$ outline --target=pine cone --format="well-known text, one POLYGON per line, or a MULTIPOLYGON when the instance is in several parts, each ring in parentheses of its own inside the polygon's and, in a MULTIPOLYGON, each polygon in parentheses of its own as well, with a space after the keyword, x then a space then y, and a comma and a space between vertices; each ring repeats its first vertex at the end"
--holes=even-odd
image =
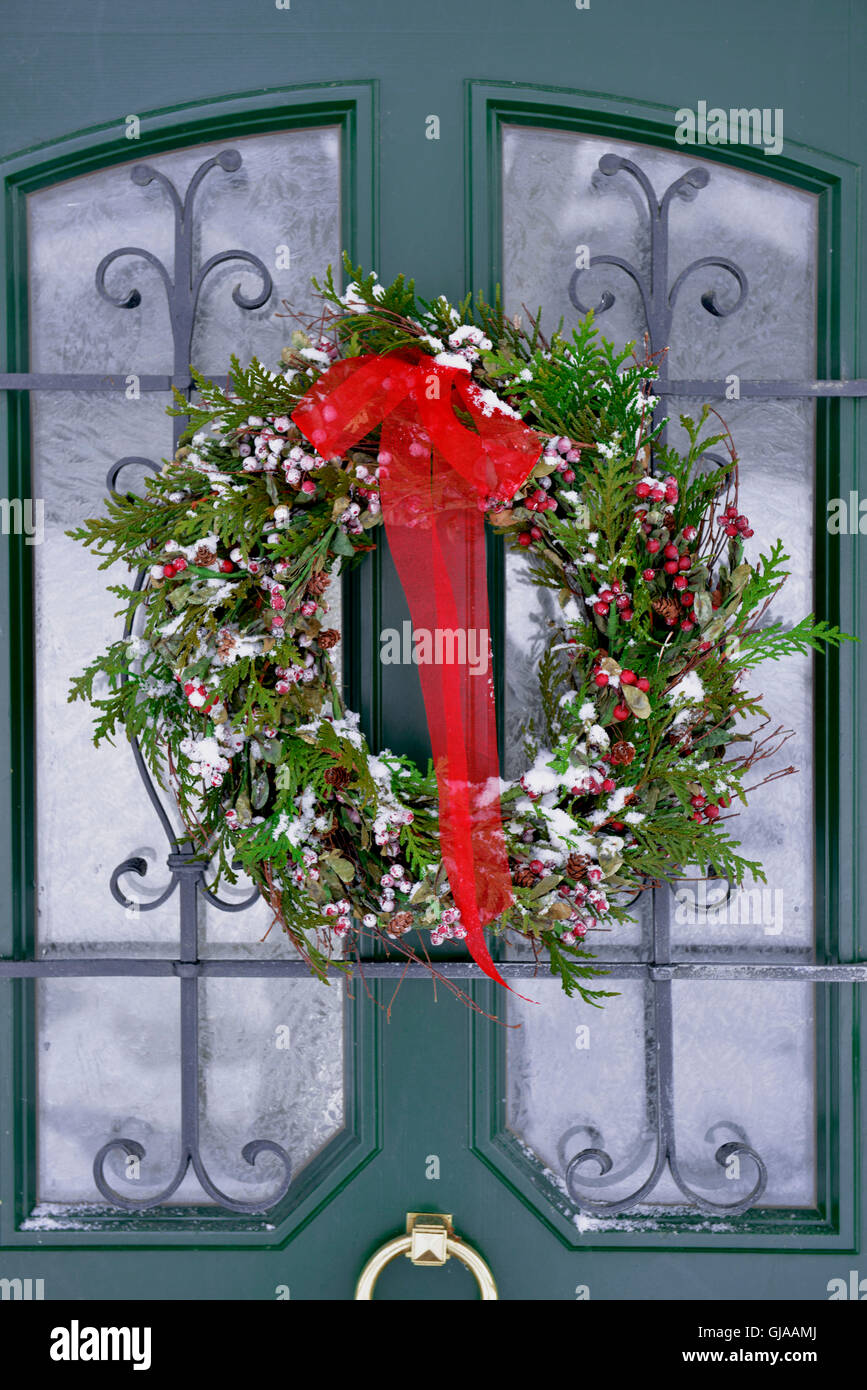
POLYGON ((200 545, 196 551, 194 559, 195 564, 205 568, 212 566, 217 557, 215 552, 210 549, 205 545, 200 545))
POLYGON ((352 779, 353 775, 352 771, 342 766, 336 766, 325 771, 324 776, 325 782, 337 789, 345 787, 352 779))
POLYGON ((573 852, 568 857, 565 868, 565 872, 568 877, 574 880, 580 880, 585 874, 590 865, 590 861, 589 857, 573 852))
POLYGON ((390 920, 386 928, 387 932, 390 936, 402 936, 408 932, 413 928, 414 922, 413 914, 407 911, 402 911, 395 914, 390 920))
POLYGON ((323 649, 328 650, 336 646, 340 639, 340 632, 336 629, 323 629, 318 635, 317 639, 319 646, 323 649))
POLYGON ((228 632, 220 634, 217 646, 218 654, 223 661, 227 661, 238 643, 233 634, 228 632))
POLYGON ((615 766, 624 765, 629 765, 633 760, 635 756, 635 748, 631 743, 624 741, 620 741, 613 745, 609 754, 609 762, 615 766))
POLYGON ((306 588, 306 592, 315 597, 321 596, 327 589, 331 581, 328 572, 324 570, 313 572, 309 579, 306 588))
POLYGON ((535 871, 528 866, 522 866, 515 870, 512 875, 512 879, 515 884, 522 887, 531 887, 537 882, 537 876, 535 871))
POLYGON ((663 596, 653 600, 651 606, 654 612, 670 625, 674 625, 678 618, 681 610, 676 602, 673 598, 667 596, 663 596))
POLYGON ((712 592, 711 597, 712 608, 715 610, 719 608, 723 601, 723 592, 720 586, 712 592))
POLYGON ((676 519, 674 511, 667 511, 663 517, 663 526, 668 529, 669 533, 674 534, 676 527, 676 519))

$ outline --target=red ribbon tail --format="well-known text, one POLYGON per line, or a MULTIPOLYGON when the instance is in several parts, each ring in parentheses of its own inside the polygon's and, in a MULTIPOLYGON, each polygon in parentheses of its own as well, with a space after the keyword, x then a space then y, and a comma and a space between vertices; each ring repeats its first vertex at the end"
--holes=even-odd
POLYGON ((387 538, 415 626, 436 649, 418 662, 440 797, 440 839, 442 858, 472 957, 489 978, 509 989, 490 956, 483 929, 514 901, 499 802, 499 770, 488 611, 484 520, 480 507, 489 496, 511 497, 526 477, 539 454, 539 437, 492 402, 457 369, 441 366, 420 352, 384 358, 370 355, 338 362, 313 383, 291 417, 324 458, 343 452, 382 421, 380 490, 387 538), (475 432, 463 425, 454 411, 453 389, 474 420, 475 432))

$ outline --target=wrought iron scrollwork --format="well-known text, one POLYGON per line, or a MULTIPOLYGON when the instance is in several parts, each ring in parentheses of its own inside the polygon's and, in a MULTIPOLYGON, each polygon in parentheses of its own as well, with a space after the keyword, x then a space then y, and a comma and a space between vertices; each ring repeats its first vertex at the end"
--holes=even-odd
POLYGON ((253 253, 235 248, 214 254, 195 272, 193 264, 194 203, 200 183, 213 168, 219 167, 226 172, 235 172, 241 167, 242 159, 238 150, 229 149, 203 162, 192 176, 183 199, 170 178, 148 164, 135 165, 131 172, 131 180, 142 188, 156 181, 167 195, 174 213, 174 254, 172 275, 157 256, 142 247, 121 247, 107 254, 96 269, 96 288, 101 297, 116 307, 131 310, 141 306, 142 296, 138 288, 112 294, 106 284, 106 271, 121 258, 131 257, 142 260, 155 269, 161 278, 167 296, 174 350, 174 376, 176 385, 189 384, 192 341, 200 292, 205 279, 218 264, 231 261, 243 262, 254 269, 261 279, 261 289, 247 297, 237 284, 232 291, 233 300, 242 309, 253 310, 263 306, 273 294, 273 280, 263 261, 253 253))
MULTIPOLYGON (((284 1176, 266 1200, 249 1201, 233 1198, 218 1188, 209 1175, 200 1153, 198 1051, 198 904, 201 899, 222 912, 241 912, 258 900, 258 890, 236 903, 221 898, 206 882, 207 855, 197 856, 178 838, 136 739, 130 741, 138 772, 168 842, 170 882, 155 898, 142 902, 130 898, 120 883, 130 873, 144 879, 149 863, 140 855, 130 855, 110 875, 110 894, 123 908, 146 912, 159 908, 180 888, 180 957, 175 967, 181 990, 181 1104, 180 1157, 172 1180, 159 1194, 139 1198, 116 1191, 106 1176, 106 1160, 117 1152, 140 1161, 146 1157, 144 1146, 136 1139, 118 1136, 105 1143, 94 1158, 93 1175, 98 1191, 113 1205, 129 1211, 141 1211, 165 1203, 175 1193, 191 1168, 205 1193, 219 1206, 238 1213, 261 1213, 274 1207, 286 1194, 292 1178, 292 1162, 287 1152, 275 1141, 259 1139, 247 1143, 240 1153, 252 1167, 261 1154, 270 1153, 279 1158, 284 1176)), ((204 177, 215 167, 234 173, 243 163, 237 150, 226 150, 199 165, 182 198, 169 178, 148 164, 134 166, 131 180, 142 188, 156 181, 166 193, 174 211, 174 259, 172 275, 154 254, 140 247, 122 247, 104 256, 95 273, 96 290, 103 299, 121 309, 137 309, 143 301, 138 288, 112 294, 106 283, 106 273, 119 258, 136 257, 154 268, 161 277, 168 301, 174 349, 174 384, 188 392, 193 329, 202 285, 210 272, 220 263, 239 260, 256 269, 261 279, 261 290, 247 296, 237 284, 232 297, 240 308, 253 311, 267 302, 273 291, 272 279, 261 259, 249 252, 233 249, 211 256, 195 274, 193 267, 193 211, 196 193, 204 177)), ((126 455, 108 469, 106 487, 117 492, 121 472, 135 465, 159 473, 159 465, 144 456, 126 455)), ((135 576, 134 591, 140 591, 147 576, 144 568, 135 576)), ((128 618, 123 637, 132 637, 132 618, 128 618)), ((184 425, 179 418, 175 424, 175 444, 184 425)))
MULTIPOLYGON (((570 301, 582 316, 591 309, 578 295, 578 281, 587 270, 601 264, 621 269, 636 285, 641 300, 651 352, 656 352, 669 345, 674 308, 681 289, 687 279, 701 269, 712 268, 728 272, 737 286, 736 300, 726 307, 719 304, 713 290, 703 291, 699 300, 708 313, 717 318, 727 318, 742 307, 749 293, 747 275, 730 257, 710 255, 697 258, 684 268, 669 287, 669 217, 673 199, 692 200, 709 182, 708 170, 698 167, 688 170, 670 184, 660 201, 647 174, 630 159, 608 152, 599 159, 599 171, 608 178, 622 171, 628 173, 642 190, 649 212, 650 272, 645 275, 630 262, 617 255, 603 254, 590 257, 588 266, 575 268, 567 286, 570 301)), ((615 293, 605 288, 593 310, 597 316, 609 310, 616 301, 615 293)), ((665 383, 668 378, 667 355, 663 354, 659 363, 658 382, 665 383)))
MULTIPOLYGON (((180 956, 174 967, 180 986, 181 1028, 181 1102, 180 1155, 175 1172, 169 1184, 158 1193, 148 1197, 135 1197, 118 1192, 110 1183, 105 1172, 106 1159, 116 1151, 140 1160, 146 1157, 145 1149, 138 1140, 126 1137, 113 1138, 101 1147, 94 1160, 93 1170, 94 1181, 99 1191, 111 1204, 130 1211, 141 1211, 165 1203, 176 1192, 191 1167, 203 1190, 218 1205, 234 1212, 252 1214, 269 1211, 285 1196, 291 1183, 292 1163, 287 1151, 272 1140, 257 1139, 246 1143, 241 1152, 245 1161, 252 1167, 260 1155, 269 1152, 278 1158, 283 1168, 283 1177, 267 1198, 247 1201, 230 1196, 217 1187, 207 1172, 200 1150, 200 1110, 198 992, 200 970, 198 955, 197 900, 204 887, 205 861, 186 848, 168 855, 167 863, 172 876, 171 892, 180 885, 180 956)), ((115 875, 127 869, 139 872, 144 861, 131 859, 115 871, 115 875)))
MULTIPOLYGON (((718 1145, 713 1158, 729 1174, 732 1159, 748 1159, 757 1172, 752 1189, 732 1202, 717 1202, 695 1190, 680 1168, 675 1137, 674 1076, 671 958, 667 903, 659 903, 659 889, 654 888, 650 974, 652 997, 647 1011, 646 1072, 650 1125, 637 1150, 619 1171, 603 1144, 601 1132, 595 1126, 575 1125, 561 1138, 559 1149, 567 1192, 578 1209, 590 1215, 612 1216, 635 1208, 651 1197, 666 1168, 677 1187, 693 1206, 710 1215, 739 1215, 760 1200, 769 1179, 765 1162, 744 1136, 718 1145), (641 1167, 650 1152, 654 1156, 648 1176, 626 1196, 610 1199, 593 1194, 602 1188, 623 1182, 641 1167), (566 1161, 566 1140, 585 1129, 592 1142, 566 1161), (584 1165, 596 1164, 597 1176, 590 1178, 584 1165)), ((600 159, 598 167, 602 176, 611 177, 622 171, 630 175, 642 191, 649 212, 650 268, 647 276, 622 257, 605 254, 591 257, 588 266, 574 269, 567 288, 570 302, 583 315, 590 309, 578 296, 579 277, 592 266, 605 265, 621 269, 636 285, 642 303, 651 353, 669 345, 674 308, 685 281, 704 268, 724 270, 737 285, 737 297, 727 308, 720 305, 713 290, 702 293, 700 302, 708 313, 720 319, 739 311, 749 294, 746 274, 733 260, 719 254, 700 257, 688 264, 669 285, 669 215, 674 198, 692 200, 708 184, 710 175, 704 168, 691 168, 669 185, 660 200, 647 174, 631 160, 609 152, 600 159)), ((614 293, 605 288, 594 310, 598 316, 610 309, 616 301, 614 293)), ((659 381, 668 379, 667 356, 663 354, 659 364, 659 381)), ((729 461, 709 452, 704 456, 719 467, 729 461)), ((704 910, 728 900, 733 887, 726 881, 726 895, 704 910)), ((662 408, 657 406, 653 418, 656 424, 662 408)))
POLYGON ((768 1174, 766 1163, 732 1122, 719 1122, 704 1137, 711 1143, 719 1129, 740 1135, 717 1146, 714 1157, 727 1176, 733 1172, 739 1178, 739 1164, 732 1168, 732 1159, 748 1159, 757 1173, 751 1190, 730 1202, 718 1202, 696 1190, 681 1169, 676 1142, 674 1042, 670 929, 666 905, 658 902, 659 889, 654 889, 650 976, 651 998, 647 1016, 645 1067, 650 1125, 639 1148, 626 1165, 617 1171, 612 1156, 603 1146, 602 1132, 595 1126, 575 1125, 560 1139, 559 1150, 567 1192, 578 1209, 588 1215, 611 1216, 633 1209, 650 1198, 667 1168, 674 1183, 690 1204, 708 1215, 738 1216, 759 1201, 767 1186, 768 1174), (594 1195, 594 1191, 632 1176, 650 1151, 654 1154, 650 1172, 628 1195, 611 1199, 594 1195), (566 1144, 569 1137, 585 1129, 592 1141, 566 1162, 566 1144), (584 1165, 592 1162, 598 1165, 598 1174, 591 1180, 581 1171, 584 1165))

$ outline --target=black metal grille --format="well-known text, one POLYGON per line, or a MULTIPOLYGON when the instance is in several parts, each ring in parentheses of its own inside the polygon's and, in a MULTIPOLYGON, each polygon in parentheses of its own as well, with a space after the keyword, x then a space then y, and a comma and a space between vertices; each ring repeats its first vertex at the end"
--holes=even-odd
MULTIPOLYGON (((160 906, 178 890, 180 947, 177 959, 83 957, 0 960, 0 978, 173 977, 180 979, 181 1037, 181 1100, 180 1155, 175 1175, 162 1193, 138 1200, 112 1189, 104 1173, 105 1159, 116 1149, 141 1159, 146 1155, 138 1141, 119 1137, 102 1146, 94 1161, 94 1182, 109 1204, 128 1211, 141 1211, 167 1202, 192 1167, 204 1191, 220 1207, 241 1214, 271 1210, 288 1192, 292 1171, 290 1155, 273 1141, 253 1140, 241 1152, 251 1166, 261 1152, 275 1153, 285 1170, 275 1192, 257 1202, 234 1199, 217 1188, 208 1175, 199 1150, 198 985, 202 978, 307 977, 307 967, 302 960, 200 960, 198 953, 198 903, 203 898, 222 911, 242 911, 259 895, 234 903, 221 900, 206 885, 204 864, 178 842, 136 742, 132 751, 148 795, 169 842, 170 883, 162 894, 146 903, 133 904, 119 885, 124 874, 145 875, 146 860, 128 858, 111 874, 110 891, 116 902, 145 912, 160 906)), ((867 981, 867 963, 820 964, 783 959, 672 961, 668 920, 654 893, 653 926, 645 960, 601 960, 612 978, 646 980, 652 991, 647 1074, 656 1129, 656 1154, 649 1176, 631 1196, 609 1202, 580 1192, 580 1166, 592 1159, 603 1175, 612 1171, 612 1159, 602 1148, 586 1148, 568 1162, 564 1179, 575 1206, 592 1214, 617 1214, 648 1201, 666 1167, 689 1202, 706 1213, 736 1215, 759 1201, 767 1183, 767 1171, 761 1156, 743 1140, 722 1144, 715 1157, 723 1167, 733 1154, 752 1160, 757 1176, 751 1191, 735 1203, 714 1203, 691 1190, 679 1170, 675 1143, 672 984, 675 980, 790 980, 838 983, 867 981)), ((175 234, 173 274, 145 248, 121 247, 103 258, 96 272, 96 292, 120 309, 133 310, 143 301, 136 288, 122 297, 112 295, 105 283, 106 271, 121 257, 136 256, 158 270, 168 301, 173 341, 173 373, 143 376, 138 381, 140 391, 191 390, 189 363, 199 295, 204 279, 217 264, 232 260, 244 261, 261 275, 262 289, 250 298, 234 288, 234 302, 248 311, 268 303, 274 285, 261 259, 237 248, 221 252, 196 269, 193 262, 194 197, 202 180, 216 167, 228 172, 239 169, 242 155, 230 148, 205 161, 194 174, 182 198, 168 177, 145 163, 131 169, 132 181, 142 187, 156 180, 164 190, 173 210, 175 234)), ((627 172, 643 189, 650 215, 650 274, 646 277, 617 255, 594 256, 589 265, 607 265, 624 271, 638 286, 652 351, 668 343, 677 297, 687 278, 705 266, 727 270, 737 286, 736 302, 724 310, 710 292, 700 298, 707 312, 718 317, 733 313, 745 303, 750 290, 743 270, 723 255, 695 259, 669 286, 668 219, 675 197, 695 196, 710 178, 705 168, 690 169, 673 182, 659 201, 647 176, 633 161, 608 153, 598 163, 604 176, 627 172)), ((867 395, 867 380, 740 381, 740 396, 769 399, 862 397, 867 395)), ((0 374, 0 390, 124 391, 124 374, 0 374)), ((725 381, 669 380, 664 356, 656 393, 704 399, 725 398, 725 381)), ((422 964, 370 961, 337 967, 374 978, 423 978, 428 973, 422 964)), ((483 980, 482 971, 472 963, 441 961, 436 969, 449 979, 483 980)), ((157 470, 154 460, 129 455, 111 466, 106 483, 113 490, 122 469, 133 464, 157 470)), ((504 962, 499 967, 506 978, 527 978, 537 973, 535 964, 504 962)), ((581 313, 587 310, 576 292, 581 271, 576 269, 567 288, 570 300, 581 313)), ((607 290, 595 310, 600 315, 615 302, 607 290)), ((173 436, 176 443, 184 424, 176 418, 173 436)))

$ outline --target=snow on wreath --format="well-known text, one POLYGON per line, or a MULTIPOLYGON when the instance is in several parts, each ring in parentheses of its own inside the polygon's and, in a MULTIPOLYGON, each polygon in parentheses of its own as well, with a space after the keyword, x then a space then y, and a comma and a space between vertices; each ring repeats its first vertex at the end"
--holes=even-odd
MULTIPOLYGON (((190 416, 181 447, 139 494, 114 494, 99 515, 71 534, 111 563, 147 573, 145 586, 117 585, 134 635, 114 641, 74 682, 70 697, 93 701, 97 743, 122 728, 178 803, 192 848, 230 882, 241 865, 313 972, 327 980, 355 952, 378 941, 393 956, 422 963, 450 990, 430 948, 463 939, 478 960, 510 938, 530 945, 539 968, 591 1004, 602 1000, 591 948, 600 931, 614 941, 639 894, 698 865, 736 885, 763 870, 739 853, 736 815, 753 769, 787 741, 747 682, 760 662, 837 645, 847 635, 811 615, 785 628, 768 611, 788 572, 782 542, 757 538, 739 504, 737 459, 727 427, 707 406, 696 423, 682 416, 689 446, 682 454, 663 444, 653 420, 655 364, 599 338, 590 319, 568 336, 508 317, 498 299, 422 300, 403 276, 387 287, 346 262, 348 288, 340 294, 330 270, 320 285, 322 316, 293 332, 276 370, 235 360, 225 387, 194 375, 198 400, 178 398, 175 413, 190 416), (538 665, 541 718, 524 728, 526 771, 514 781, 501 781, 472 741, 440 748, 439 763, 422 769, 388 748, 373 752, 338 683, 334 657, 341 633, 329 620, 329 586, 375 547, 378 527, 441 554, 440 596, 466 604, 448 548, 453 533, 473 537, 470 510, 525 555, 534 581, 554 594, 558 612, 538 665), (435 508, 411 468, 414 446, 436 482, 435 508), (723 444, 728 464, 708 471, 703 455, 723 444), (461 839, 458 810, 470 816, 472 834, 461 839), (336 451, 329 408, 345 432, 336 451), (415 388, 418 371, 437 391, 415 388)), ((417 628, 453 630, 453 622, 418 622, 396 636, 435 693, 465 715, 491 681, 472 679, 467 643, 464 663, 417 662, 417 628)), ((489 648, 487 614, 473 626, 476 667, 489 648)))

